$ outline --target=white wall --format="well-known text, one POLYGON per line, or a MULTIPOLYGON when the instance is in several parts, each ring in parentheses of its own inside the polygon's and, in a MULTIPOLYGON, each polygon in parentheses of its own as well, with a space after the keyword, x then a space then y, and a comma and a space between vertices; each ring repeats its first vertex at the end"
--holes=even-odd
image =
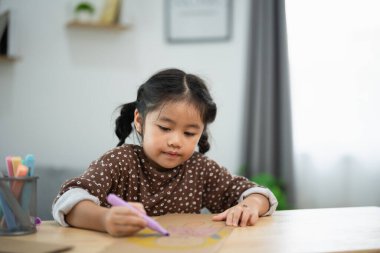
MULTIPOLYGON (((124 1, 122 20, 131 20, 133 27, 129 30, 119 32, 104 30, 79 30, 69 29, 65 26, 71 15, 72 2, 43 0, 26 1, 16 0, 0 1, 3 8, 8 6, 12 12, 11 41, 11 51, 19 56, 20 60, 14 63, 0 62, 0 158, 3 162, 6 155, 24 155, 28 153, 35 153, 39 166, 85 169, 92 160, 116 145, 117 141, 113 133, 115 114, 114 109, 122 103, 135 100, 137 87, 154 73, 163 68, 176 67, 201 76, 208 82, 219 110, 216 121, 210 128, 213 137, 211 150, 208 155, 235 173, 241 164, 241 150, 243 111, 243 95, 246 73, 246 48, 249 0, 233 1, 233 38, 227 42, 184 44, 167 44, 164 35, 164 1, 136 0, 124 1)), ((4 163, 0 162, 0 168, 5 170, 4 163)))

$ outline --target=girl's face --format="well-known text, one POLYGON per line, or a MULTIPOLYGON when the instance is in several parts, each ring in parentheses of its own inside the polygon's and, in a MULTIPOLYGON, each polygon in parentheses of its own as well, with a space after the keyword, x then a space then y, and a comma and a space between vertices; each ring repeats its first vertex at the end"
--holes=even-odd
POLYGON ((204 125, 201 119, 199 111, 192 105, 186 102, 170 102, 172 103, 165 104, 158 109, 147 114, 142 129, 142 118, 136 109, 135 114, 135 125, 138 132, 142 133, 143 137, 142 144, 145 153, 151 161, 162 168, 169 169, 173 168, 181 164, 191 157, 194 151, 204 129, 204 125))

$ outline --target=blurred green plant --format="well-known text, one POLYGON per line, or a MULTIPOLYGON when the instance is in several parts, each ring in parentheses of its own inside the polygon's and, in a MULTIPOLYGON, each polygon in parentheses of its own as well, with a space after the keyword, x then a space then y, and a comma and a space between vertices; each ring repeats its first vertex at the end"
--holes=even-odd
POLYGON ((89 14, 93 14, 95 10, 94 6, 91 3, 87 2, 80 2, 80 4, 79 2, 77 6, 76 4, 75 11, 76 13, 83 12, 88 12, 89 14))
POLYGON ((267 173, 261 173, 251 178, 251 182, 252 181, 262 186, 264 186, 271 190, 272 192, 276 197, 278 201, 278 205, 277 210, 284 210, 289 209, 289 207, 284 190, 284 184, 279 180, 272 176, 271 174, 267 173))

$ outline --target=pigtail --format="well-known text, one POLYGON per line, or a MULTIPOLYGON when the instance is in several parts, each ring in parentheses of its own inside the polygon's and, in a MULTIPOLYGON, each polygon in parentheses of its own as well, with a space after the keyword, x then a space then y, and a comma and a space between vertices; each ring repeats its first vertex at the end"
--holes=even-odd
POLYGON ((208 134, 207 132, 203 132, 198 143, 199 151, 200 153, 204 154, 210 149, 210 145, 208 141, 208 134))
POLYGON ((116 120, 115 123, 115 132, 117 136, 119 139, 117 146, 121 146, 125 143, 125 139, 129 136, 132 131, 132 124, 134 120, 134 112, 136 108, 136 102, 130 102, 132 103, 128 103, 121 106, 120 115, 116 120))

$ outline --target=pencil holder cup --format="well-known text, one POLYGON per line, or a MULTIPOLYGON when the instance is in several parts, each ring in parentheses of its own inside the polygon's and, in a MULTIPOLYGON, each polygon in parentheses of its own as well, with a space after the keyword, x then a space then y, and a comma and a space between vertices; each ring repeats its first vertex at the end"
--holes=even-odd
POLYGON ((36 232, 36 227, 37 193, 37 181, 38 177, 33 176, 31 177, 0 177, 0 235, 22 235, 36 232))

